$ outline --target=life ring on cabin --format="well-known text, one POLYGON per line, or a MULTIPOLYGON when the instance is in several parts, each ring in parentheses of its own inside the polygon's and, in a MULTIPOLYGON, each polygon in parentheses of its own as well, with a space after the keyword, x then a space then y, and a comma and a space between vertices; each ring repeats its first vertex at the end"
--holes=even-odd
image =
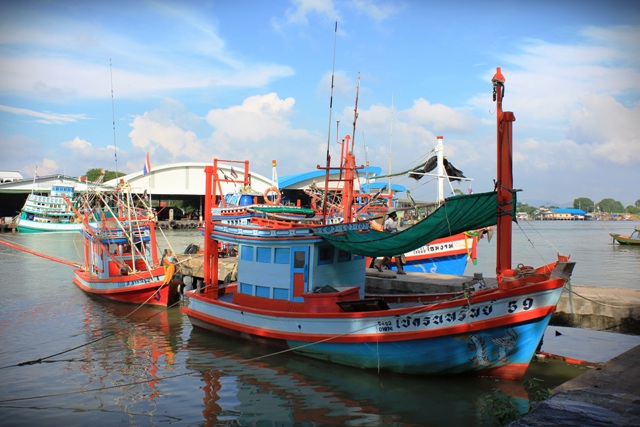
POLYGON ((264 198, 266 204, 271 205, 278 205, 280 202, 282 197, 280 192, 278 188, 274 186, 273 186, 266 189, 263 194, 264 198), (273 201, 268 197, 271 193, 275 193, 277 197, 273 201))

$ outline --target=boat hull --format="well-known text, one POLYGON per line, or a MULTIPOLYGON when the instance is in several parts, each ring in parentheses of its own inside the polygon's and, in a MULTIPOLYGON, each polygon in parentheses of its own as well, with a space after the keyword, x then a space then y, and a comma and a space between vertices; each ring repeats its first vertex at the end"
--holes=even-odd
POLYGON ((18 218, 16 221, 16 230, 19 232, 79 232, 82 228, 82 223, 80 222, 61 223, 45 222, 34 221, 22 218, 18 218))
POLYGON ((75 271, 74 282, 79 288, 88 293, 109 300, 133 304, 143 304, 163 306, 168 306, 174 301, 177 291, 176 286, 172 284, 165 284, 164 268, 154 269, 151 273, 146 272, 128 276, 111 277, 107 279, 90 278, 86 271, 79 269, 75 271))
MULTIPOLYGON (((458 276, 464 275, 468 262, 475 259, 478 242, 476 238, 472 236, 467 236, 464 232, 454 236, 438 239, 413 251, 404 254, 405 262, 403 266, 404 271, 412 272, 442 274, 458 276)), ((387 264, 387 268, 391 270, 397 270, 394 258, 387 264)))
POLYGON ((628 236, 625 236, 617 234, 610 233, 610 235, 617 243, 621 245, 625 245, 640 246, 640 239, 636 238, 635 239, 628 236))
POLYGON ((429 375, 472 374, 509 379, 521 379, 539 344, 562 291, 564 281, 556 278, 531 286, 528 291, 518 290, 486 294, 476 298, 469 307, 466 300, 451 301, 408 308, 362 312, 316 313, 276 312, 265 309, 255 309, 191 293, 188 306, 181 309, 189 317, 193 325, 214 331, 246 338, 264 340, 287 347, 300 354, 322 360, 364 369, 379 369, 406 374, 429 375))

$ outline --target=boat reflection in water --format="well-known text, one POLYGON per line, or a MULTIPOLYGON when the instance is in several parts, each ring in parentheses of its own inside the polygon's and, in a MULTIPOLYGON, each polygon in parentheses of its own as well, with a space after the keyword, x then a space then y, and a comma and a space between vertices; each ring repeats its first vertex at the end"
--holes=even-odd
POLYGON ((161 395, 158 383, 175 369, 176 357, 180 347, 180 323, 172 323, 170 319, 171 311, 159 307, 143 306, 136 307, 128 304, 101 300, 94 296, 90 296, 97 303, 86 305, 84 311, 84 323, 88 342, 93 343, 82 349, 85 361, 80 368, 89 377, 86 382, 86 387, 91 389, 103 387, 107 390, 94 394, 106 405, 124 405, 128 407, 135 403, 154 404, 150 401, 161 395), (117 388, 113 392, 107 391, 111 386, 135 382, 134 386, 117 388), (112 392, 114 401, 109 401, 112 392))
MULTIPOLYGON (((515 405, 522 414, 529 409, 529 394, 523 383, 472 377, 420 377, 352 368, 308 358, 288 352, 280 353, 271 346, 210 333, 191 326, 179 310, 156 307, 139 307, 96 299, 87 295, 87 303, 83 305, 84 341, 92 343, 78 351, 82 354, 66 364, 65 380, 45 393, 66 392, 71 384, 87 392, 71 396, 73 408, 83 408, 82 413, 62 411, 64 423, 80 420, 87 423, 98 414, 106 422, 117 424, 127 421, 134 425, 263 425, 359 425, 458 425, 496 426, 494 402, 499 395, 502 405, 515 405)), ((565 381, 557 373, 542 385, 548 389, 565 381)), ((58 402, 48 402, 58 408, 69 405, 68 397, 58 402)), ((533 372, 537 366, 534 362, 528 371, 533 372)))
POLYGON ((191 332, 187 346, 188 356, 186 360, 187 368, 199 372, 204 382, 201 396, 203 407, 202 412, 206 426, 221 425, 232 422, 242 425, 256 425, 267 420, 273 425, 415 425, 441 425, 447 419, 447 425, 497 425, 490 403, 497 394, 511 405, 515 405, 521 413, 527 413, 529 406, 528 393, 522 383, 473 377, 419 377, 361 370, 307 358, 287 352, 264 357, 274 348, 221 335, 213 335, 195 328, 191 332))

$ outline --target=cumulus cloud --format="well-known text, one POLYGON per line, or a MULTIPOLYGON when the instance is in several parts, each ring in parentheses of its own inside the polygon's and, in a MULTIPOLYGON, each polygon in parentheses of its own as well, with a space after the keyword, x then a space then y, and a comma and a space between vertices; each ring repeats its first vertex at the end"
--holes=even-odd
POLYGON ((193 129, 200 120, 185 110, 183 105, 173 100, 166 99, 158 109, 134 117, 130 124, 132 129, 129 134, 132 145, 142 152, 149 152, 153 153, 157 151, 161 154, 167 154, 165 161, 173 161, 200 160, 203 153, 201 142, 193 129))
POLYGON ((636 105, 630 108, 626 108, 610 96, 590 95, 584 98, 581 108, 576 109, 571 115, 568 135, 573 139, 586 147, 591 151, 594 158, 601 159, 606 159, 616 164, 625 165, 635 165, 640 155, 640 105, 636 105))
POLYGON ((284 166, 285 171, 300 170, 296 168, 304 164, 308 167, 317 163, 316 155, 306 156, 298 155, 308 147, 312 150, 317 149, 320 136, 312 131, 294 128, 291 123, 291 118, 295 101, 292 97, 282 99, 275 93, 268 94, 248 97, 239 105, 209 111, 206 118, 213 130, 206 144, 214 151, 216 156, 231 156, 235 159, 252 159, 263 168, 273 160, 278 160, 280 165, 284 166))

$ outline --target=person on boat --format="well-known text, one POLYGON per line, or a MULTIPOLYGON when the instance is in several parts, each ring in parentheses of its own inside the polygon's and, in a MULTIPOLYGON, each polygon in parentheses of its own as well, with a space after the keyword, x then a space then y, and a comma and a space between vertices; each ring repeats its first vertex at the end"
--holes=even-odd
MULTIPOLYGON (((393 233, 397 232, 398 228, 398 224, 397 215, 395 211, 391 211, 388 215, 387 219, 385 220, 384 227, 384 231, 393 233)), ((403 275, 406 274, 403 268, 402 259, 402 254, 392 256, 394 257, 397 269, 397 274, 403 275)), ((386 264, 390 260, 390 256, 385 256, 379 261, 374 264, 376 269, 380 272, 382 272, 382 266, 386 264)))

